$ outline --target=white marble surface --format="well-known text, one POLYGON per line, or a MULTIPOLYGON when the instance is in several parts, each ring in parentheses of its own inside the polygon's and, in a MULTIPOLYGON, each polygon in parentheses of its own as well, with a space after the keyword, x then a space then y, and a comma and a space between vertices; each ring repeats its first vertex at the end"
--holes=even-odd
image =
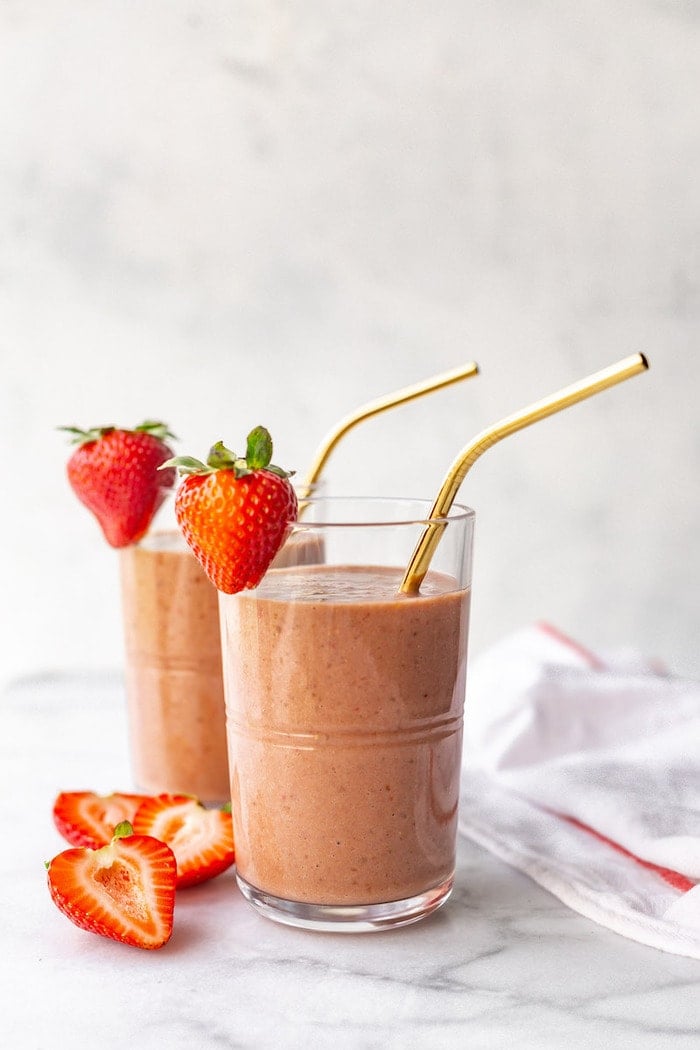
POLYGON ((461 494, 478 512, 472 649, 475 654, 520 625, 547 618, 595 649, 635 646, 691 677, 700 677, 697 625, 700 443, 697 403, 700 384, 698 259, 700 140, 700 7, 697 0, 309 0, 130 0, 3 0, 0 6, 0 425, 4 483, 13 493, 13 513, 0 515, 0 580, 10 610, 0 642, 0 680, 46 668, 119 667, 121 648, 115 560, 64 482, 67 448, 54 426, 166 417, 181 440, 177 450, 201 456, 218 437, 235 444, 256 423, 269 425, 284 464, 302 471, 328 427, 360 403, 474 356, 483 368, 478 381, 369 425, 332 458, 332 476, 345 491, 432 497, 452 458, 474 434, 506 413, 638 349, 649 353, 651 373, 500 445, 476 466, 461 494))
POLYGON ((43 862, 64 848, 49 815, 58 790, 89 788, 106 792, 129 787, 123 699, 119 679, 90 675, 25 679, 2 697, 0 733, 0 887, 2 1045, 9 1050, 123 1050, 222 1050, 226 1048, 335 1048, 342 1050, 392 1050, 412 1045, 438 1050, 516 1047, 520 1050, 590 1050, 696 1050, 700 1036, 700 964, 629 942, 577 916, 526 879, 471 844, 461 842, 456 888, 444 910, 419 925, 390 933, 336 936, 284 929, 254 914, 238 893, 231 873, 178 896, 174 936, 165 948, 154 953, 131 949, 78 930, 55 909, 46 890, 43 862))

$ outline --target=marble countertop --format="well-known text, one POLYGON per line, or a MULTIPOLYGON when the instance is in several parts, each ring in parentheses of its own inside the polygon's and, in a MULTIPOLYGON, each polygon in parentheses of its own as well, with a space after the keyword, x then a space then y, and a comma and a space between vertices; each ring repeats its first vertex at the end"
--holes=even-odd
POLYGON ((184 1050, 226 1048, 403 1048, 411 1043, 432 1048, 614 1048, 696 1050, 700 1042, 700 964, 627 941, 574 914, 533 883, 469 842, 461 841, 455 892, 445 908, 423 923, 396 931, 361 935, 314 934, 276 925, 256 915, 238 894, 232 872, 178 895, 173 938, 163 950, 146 953, 85 933, 68 922, 52 904, 45 883, 44 862, 65 847, 50 819, 52 802, 59 790, 128 790, 131 785, 127 759, 125 713, 119 678, 98 675, 25 679, 5 692, 0 710, 0 808, 2 828, 0 912, 3 1045, 10 1050, 75 1050, 83 1047, 184 1050))

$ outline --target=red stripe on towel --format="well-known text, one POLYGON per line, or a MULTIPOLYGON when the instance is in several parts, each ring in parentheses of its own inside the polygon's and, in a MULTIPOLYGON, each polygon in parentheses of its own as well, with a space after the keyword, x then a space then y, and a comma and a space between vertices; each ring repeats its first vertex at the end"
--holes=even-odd
POLYGON ((641 866, 656 873, 671 886, 682 892, 686 892, 693 888, 696 884, 693 880, 675 871, 644 860, 612 840, 598 832, 594 829, 573 817, 562 814, 557 814, 570 823, 582 830, 587 832, 617 851, 633 860, 641 866))
MULTIPOLYGON (((587 832, 643 867, 658 874, 668 884, 682 892, 686 892, 695 887, 696 883, 687 877, 675 871, 644 860, 612 840, 575 818, 559 813, 558 815, 580 829, 587 832)), ((601 670, 605 668, 605 664, 593 653, 570 638, 558 629, 546 622, 541 622, 536 625, 542 631, 573 650, 587 662, 592 669, 601 670)))
POLYGON ((537 624, 538 628, 559 642, 565 645, 574 651, 587 662, 590 667, 596 670, 602 670, 606 667, 605 663, 592 652, 573 640, 558 629, 547 622, 542 621, 537 624))

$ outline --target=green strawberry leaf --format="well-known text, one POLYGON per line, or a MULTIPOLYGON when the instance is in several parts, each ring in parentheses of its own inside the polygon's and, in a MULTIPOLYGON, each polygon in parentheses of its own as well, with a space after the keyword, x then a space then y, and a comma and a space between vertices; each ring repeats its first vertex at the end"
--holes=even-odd
POLYGON ((57 429, 71 435, 70 440, 71 444, 80 445, 99 440, 100 438, 116 429, 114 426, 98 427, 92 427, 87 429, 83 429, 72 426, 61 426, 55 429, 57 429))
POLYGON ((270 464, 266 469, 271 473, 275 474, 275 475, 285 479, 293 476, 297 472, 293 471, 285 471, 284 469, 272 464, 270 464))
POLYGON ((273 446, 271 437, 269 432, 264 426, 258 426, 251 431, 248 436, 247 441, 246 457, 247 465, 250 470, 262 469, 269 466, 272 456, 273 446))
POLYGON ((171 432, 167 424, 161 421, 147 420, 141 424, 134 428, 135 432, 144 432, 161 440, 172 439, 177 440, 176 435, 171 432))
POLYGON ((225 446, 222 441, 218 441, 210 449, 207 459, 207 464, 212 470, 225 469, 230 469, 234 467, 237 460, 236 454, 225 446))
POLYGON ((193 457, 187 456, 177 456, 169 459, 160 465, 157 469, 162 470, 169 468, 176 467, 181 475, 199 475, 212 473, 213 471, 208 465, 193 457))
POLYGON ((80 428, 71 426, 60 426, 55 429, 73 435, 74 438, 82 440, 87 432, 80 428))
MULTIPOLYGON (((97 440, 116 429, 113 425, 99 427, 92 427, 85 429, 72 426, 63 426, 56 428, 70 435, 71 444, 84 444, 97 440)), ((132 433, 146 433, 160 440, 172 439, 177 440, 176 436, 169 430, 168 425, 161 421, 148 420, 133 429, 132 433)))
POLYGON ((247 443, 246 458, 239 457, 220 440, 211 447, 205 463, 191 456, 177 456, 169 459, 159 466, 160 470, 176 467, 182 475, 200 475, 213 473, 220 470, 232 470, 236 478, 243 478, 261 469, 265 469, 282 478, 290 478, 294 472, 288 472, 270 462, 272 454, 272 439, 266 428, 260 426, 253 429, 248 436, 247 443))

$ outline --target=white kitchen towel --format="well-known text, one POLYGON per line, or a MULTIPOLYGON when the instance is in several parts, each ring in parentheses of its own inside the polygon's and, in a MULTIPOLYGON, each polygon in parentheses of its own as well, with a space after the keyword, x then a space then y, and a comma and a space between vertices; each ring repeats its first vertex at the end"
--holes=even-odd
POLYGON ((460 808, 460 831, 528 875, 574 910, 628 937, 657 948, 700 959, 700 683, 671 676, 631 654, 608 659, 594 655, 544 623, 515 633, 473 661, 469 671, 460 808))

